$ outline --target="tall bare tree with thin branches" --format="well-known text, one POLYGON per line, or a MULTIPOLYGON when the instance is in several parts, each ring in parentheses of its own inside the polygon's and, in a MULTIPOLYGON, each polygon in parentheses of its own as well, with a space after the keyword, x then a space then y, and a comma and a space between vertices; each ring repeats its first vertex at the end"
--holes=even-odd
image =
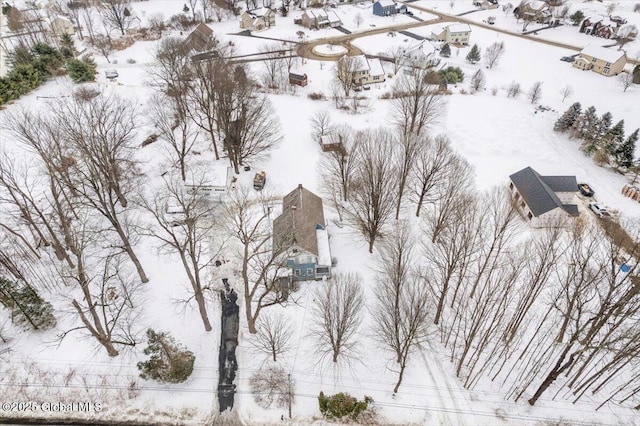
POLYGON ((427 76, 427 70, 423 69, 415 69, 411 75, 401 75, 394 85, 393 92, 393 98, 391 102, 391 112, 393 123, 399 127, 405 135, 411 133, 418 135, 422 133, 427 128, 437 122, 444 110, 445 102, 437 87, 428 83, 427 76))
POLYGON ((361 279, 358 274, 348 273, 346 274, 336 274, 317 291, 313 308, 315 316, 312 334, 316 340, 316 349, 322 357, 331 356, 332 362, 336 363, 341 359, 349 360, 355 356, 356 351, 357 337, 362 319, 364 300, 361 279))

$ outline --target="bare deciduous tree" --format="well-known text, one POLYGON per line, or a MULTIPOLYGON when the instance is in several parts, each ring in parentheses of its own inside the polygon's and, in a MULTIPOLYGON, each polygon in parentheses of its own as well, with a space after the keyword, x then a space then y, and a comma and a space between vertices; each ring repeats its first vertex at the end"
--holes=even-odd
POLYGON ((364 21, 364 19, 361 13, 357 13, 354 17, 354 25, 355 23, 358 29, 360 26, 364 21))
POLYGON ((443 187, 447 172, 447 167, 451 158, 455 154, 450 147, 450 143, 446 136, 439 135, 434 139, 427 139, 425 148, 421 150, 417 160, 411 187, 412 189, 413 200, 417 205, 416 212, 416 216, 420 216, 421 210, 425 202, 433 202, 438 193, 439 188, 443 187))
POLYGON ((426 341, 428 328, 429 298, 427 287, 411 268, 413 261, 413 244, 409 228, 401 223, 396 229, 390 238, 383 246, 380 254, 384 268, 378 274, 375 291, 376 303, 375 307, 371 312, 374 319, 376 336, 381 344, 392 352, 399 367, 398 380, 394 388, 394 393, 398 392, 411 354, 420 349, 426 341))
POLYGON ((261 47, 259 50, 263 58, 262 63, 263 63, 265 72, 262 79, 263 83, 267 88, 274 89, 280 89, 284 86, 285 76, 284 71, 285 65, 281 47, 277 44, 269 44, 261 47))
POLYGON ((316 348, 321 357, 331 356, 332 362, 336 363, 341 359, 351 360, 355 357, 356 351, 357 337, 362 319, 362 312, 364 305, 364 299, 360 275, 352 273, 336 274, 320 288, 316 294, 313 309, 315 316, 312 334, 316 340, 316 348))
POLYGON ((277 116, 272 114, 272 107, 269 101, 265 96, 258 95, 245 100, 235 109, 235 119, 230 122, 225 133, 224 145, 227 155, 237 175, 240 171, 240 166, 249 161, 257 161, 266 157, 272 149, 278 145, 282 137, 277 116))
POLYGON ((358 145, 359 159, 349 201, 349 212, 355 228, 363 235, 368 243, 370 253, 372 253, 375 241, 382 233, 394 211, 395 191, 397 187, 397 171, 395 165, 389 160, 393 155, 393 138, 390 133, 383 130, 358 132, 355 137, 358 145))
POLYGON ((473 75, 471 79, 470 84, 471 89, 473 92, 477 92, 483 90, 485 86, 486 82, 486 78, 483 71, 479 68, 473 75))
POLYGON ((484 56, 487 67, 491 69, 495 66, 497 66, 501 58, 504 54, 505 50, 504 42, 495 42, 490 46, 486 48, 484 56))
POLYGON ((262 309, 285 301, 277 284, 278 278, 287 275, 287 267, 283 265, 281 253, 282 249, 273 245, 272 225, 270 216, 269 195, 263 190, 256 196, 254 191, 245 186, 239 186, 230 194, 230 198, 224 207, 224 215, 228 233, 237 245, 237 257, 240 262, 240 279, 242 280, 245 315, 250 333, 257 334, 256 322, 262 309))
POLYGON ((279 355, 282 355, 291 349, 292 345, 291 339, 294 333, 293 323, 281 314, 276 315, 268 314, 263 314, 258 320, 256 326, 257 332, 254 339, 250 340, 250 344, 257 350, 272 358, 275 363, 279 355))
POLYGON ((528 98, 532 104, 536 103, 537 102, 541 99, 542 95, 542 84, 544 84, 540 81, 536 81, 531 88, 528 93, 528 98))
POLYGON ((315 113, 310 119, 312 127, 312 133, 315 139, 320 142, 322 138, 330 134, 333 124, 331 118, 331 116, 327 110, 320 110, 315 113))
POLYGON ((180 104, 173 99, 165 95, 158 94, 152 97, 150 104, 150 114, 152 123, 155 129, 162 138, 168 142, 168 157, 173 165, 177 166, 180 171, 180 176, 184 182, 187 177, 187 159, 196 143, 197 131, 191 119, 185 113, 180 104))
POLYGON ((617 76, 617 79, 620 85, 623 89, 623 92, 626 92, 628 88, 632 86, 633 84, 633 75, 629 73, 623 72, 617 76))
POLYGON ((410 180, 413 176, 413 171, 424 147, 428 141, 427 137, 409 133, 399 138, 395 148, 395 157, 398 183, 395 219, 398 221, 403 199, 407 186, 411 184, 410 180))
POLYGON ((561 89, 560 93, 562 97, 562 102, 563 102, 568 98, 572 96, 574 92, 572 87, 568 85, 561 89))
POLYGON ((513 98, 518 97, 521 92, 521 88, 520 84, 514 81, 509 85, 509 86, 507 90, 507 96, 513 98))
POLYGON ((394 86, 394 96, 391 104, 392 118, 395 124, 406 134, 410 133, 419 134, 429 126, 435 123, 444 110, 444 98, 439 93, 437 87, 429 84, 426 78, 427 70, 419 69, 415 69, 412 75, 401 75, 394 86))
POLYGON ((354 77, 354 73, 362 66, 360 59, 352 56, 344 56, 336 62, 336 79, 340 84, 340 86, 344 92, 344 97, 349 97, 351 91, 356 84, 354 77))
POLYGON ((105 26, 114 29, 119 30, 123 36, 133 23, 134 17, 131 12, 132 8, 128 0, 105 0, 102 4, 102 18, 105 26))
POLYGON ((451 156, 447 169, 447 174, 443 185, 440 189, 438 198, 432 203, 427 219, 430 229, 431 237, 431 241, 435 242, 441 232, 448 227, 456 211, 461 208, 464 209, 464 205, 469 199, 471 185, 470 183, 473 172, 470 164, 465 160, 458 156, 451 156))
POLYGON ((251 385, 251 389, 257 404, 266 409, 274 407, 283 408, 291 408, 294 400, 294 393, 295 385, 290 375, 282 368, 278 366, 272 366, 259 370, 252 376, 251 385))
POLYGON ((201 188, 206 176, 204 170, 190 170, 194 184, 193 188, 187 189, 179 178, 170 175, 165 178, 165 187, 153 197, 142 200, 142 206, 154 217, 154 223, 147 227, 145 233, 160 241, 163 249, 170 253, 177 253, 191 287, 189 300, 195 299, 205 330, 210 332, 212 328, 208 316, 205 293, 209 288, 205 277, 206 271, 220 255, 225 243, 225 240, 215 240, 217 224, 215 219, 217 215, 213 204, 203 193, 201 188))

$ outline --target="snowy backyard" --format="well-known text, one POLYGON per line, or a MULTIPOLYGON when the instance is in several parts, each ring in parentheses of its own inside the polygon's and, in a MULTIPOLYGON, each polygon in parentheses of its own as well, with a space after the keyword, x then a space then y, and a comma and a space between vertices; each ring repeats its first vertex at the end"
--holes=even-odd
MULTIPOLYGON (((0 420, 53 419, 100 424, 177 424, 319 425, 351 423, 350 418, 332 419, 319 409, 319 394, 347 393, 361 401, 370 396, 369 409, 356 422, 385 425, 640 425, 640 351, 637 238, 640 234, 640 203, 621 192, 638 178, 640 149, 626 156, 622 146, 640 126, 640 85, 577 68, 559 59, 580 51, 538 42, 537 38, 577 47, 616 43, 580 33, 570 22, 521 38, 522 22, 501 9, 478 10, 470 0, 406 2, 410 14, 374 15, 370 1, 307 9, 335 13, 343 25, 313 30, 293 23, 306 11, 292 1, 286 17, 276 11, 276 25, 259 32, 240 28, 245 2, 237 2, 239 16, 208 0, 215 48, 232 58, 194 61, 179 48, 196 25, 163 27, 162 36, 105 51, 74 35, 75 50, 92 55, 98 69, 94 81, 77 85, 62 72, 0 109, 0 420), (509 195, 510 176, 529 166, 544 177, 573 176, 596 191, 591 199, 574 192, 579 216, 556 227, 534 228, 509 195), (302 280, 287 264, 305 244, 286 234, 295 248, 276 253, 275 224, 300 186, 322 198, 323 223, 312 224, 314 236, 328 234, 331 255, 317 265, 330 267, 332 279, 302 280), (175 381, 141 377, 141 363, 149 359, 147 329, 173 337, 165 341, 195 358, 191 373, 175 381), (556 125, 575 102, 584 114, 593 105, 597 120, 611 113, 601 146, 556 125), (32 286, 56 319, 46 328, 18 319, 9 284, 32 286), (341 288, 355 288, 357 311, 342 343, 328 342, 327 306, 343 307, 341 288), (438 25, 463 17, 471 28, 469 45, 450 44, 451 56, 441 56, 442 42, 429 40, 438 25), (417 131, 401 120, 400 103, 410 84, 423 85, 419 104, 435 103, 417 131), (352 85, 345 53, 381 62, 384 80, 352 85), (122 131, 118 156, 93 167, 87 159, 97 155, 78 135, 99 140, 122 131), (438 62, 426 72, 412 62, 398 68, 399 55, 418 46, 438 62), (238 294, 239 326, 236 337, 220 298, 238 294), (262 339, 271 321, 272 329, 287 334, 281 348, 270 350, 262 339), (422 84, 448 68, 462 70, 463 81, 422 84), (386 212, 374 228, 375 181, 391 193, 377 208, 386 212), (233 410, 220 414, 221 384, 232 390, 233 410), (255 385, 270 370, 279 374, 269 393, 255 385), (600 220, 588 207, 591 200, 607 207, 613 218, 600 220), (502 45, 503 53, 490 68, 484 56, 491 45, 502 45), (631 243, 603 230, 609 222, 621 225, 631 243), (235 138, 252 138, 246 153, 233 146, 235 138), (289 71, 308 77, 304 85, 291 85, 289 71), (402 155, 416 148, 416 160, 402 168, 402 155), (615 125, 623 121, 624 131, 612 149, 615 125), (395 339, 411 327, 406 350, 395 339), (483 59, 468 60, 473 44, 479 47, 483 59), (405 168, 406 191, 395 194, 405 168), (215 119, 207 124, 205 109, 213 105, 215 119), (222 117, 223 105, 243 105, 222 117), (322 150, 327 142, 341 144, 337 151, 322 150), (275 282, 288 281, 285 298, 275 282), (218 91, 215 100, 203 97, 206 90, 218 91), (497 32, 484 22, 495 15, 497 32), (452 15, 437 25, 438 13, 452 15), (256 181, 263 170, 264 190, 256 181)), ((127 3, 138 27, 203 10, 201 2, 149 1, 127 3)), ((569 15, 580 9, 587 16, 607 15, 607 6, 640 28, 640 14, 633 1, 569 2, 569 15)), ((624 44, 629 75, 640 62, 640 39, 624 44)), ((90 6, 96 32, 123 38, 102 24, 101 12, 90 6)), ((318 240, 315 251, 328 251, 318 240)))

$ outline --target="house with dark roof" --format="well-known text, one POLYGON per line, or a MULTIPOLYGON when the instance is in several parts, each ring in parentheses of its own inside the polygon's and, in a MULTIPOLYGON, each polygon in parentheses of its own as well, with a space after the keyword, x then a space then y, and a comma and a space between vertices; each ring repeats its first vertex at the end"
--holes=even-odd
POLYGON ((276 255, 281 255, 283 263, 292 269, 292 279, 297 281, 322 279, 331 275, 331 257, 328 234, 324 217, 322 199, 318 196, 300 185, 284 197, 282 214, 273 221, 273 245, 276 255))
POLYGON ((213 31, 210 27, 203 23, 200 23, 186 38, 183 43, 184 48, 189 51, 194 50, 200 52, 206 50, 212 46, 213 38, 213 31))
POLYGON ((578 188, 575 176, 542 176, 529 166, 510 176, 509 190, 514 203, 527 221, 534 227, 555 226, 564 219, 576 218, 579 214, 578 208, 574 201, 578 188))

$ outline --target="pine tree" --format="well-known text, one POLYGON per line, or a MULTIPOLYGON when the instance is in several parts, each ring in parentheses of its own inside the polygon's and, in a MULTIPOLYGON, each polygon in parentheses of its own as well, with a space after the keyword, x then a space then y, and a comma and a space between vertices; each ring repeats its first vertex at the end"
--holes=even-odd
POLYGON ((466 60, 471 63, 474 64, 480 61, 481 57, 480 49, 479 48, 477 44, 474 44, 469 52, 466 57, 466 60))
POLYGON ((596 139, 598 143, 602 142, 609 131, 610 131, 612 123, 612 115, 610 112, 606 112, 601 118, 598 122, 597 127, 597 132, 596 139))
POLYGON ((625 134, 624 127, 624 120, 621 120, 613 127, 609 130, 604 138, 602 148, 610 157, 614 157, 616 164, 619 164, 619 159, 624 141, 625 134))
POLYGON ((442 47, 440 51, 440 55, 444 57, 450 57, 451 55, 451 49, 449 44, 447 43, 445 43, 442 47))
POLYGON ((593 137, 597 132, 597 127, 599 119, 596 113, 596 108, 590 105, 575 121, 571 129, 571 136, 584 141, 582 148, 587 154, 592 154, 596 148, 593 137))
POLYGON ((163 382, 176 383, 184 382, 192 373, 195 360, 193 353, 177 343, 173 337, 168 333, 157 333, 151 329, 147 329, 148 347, 144 349, 144 355, 150 355, 150 359, 144 362, 140 362, 136 365, 141 372, 140 376, 144 379, 151 379, 163 382))
POLYGON ((90 56, 86 55, 79 59, 71 58, 67 60, 66 67, 70 77, 74 83, 81 83, 91 81, 93 81, 97 72, 96 69, 97 66, 94 60, 90 56))
POLYGON ((76 52, 73 39, 70 34, 66 33, 61 36, 60 41, 61 46, 60 48, 60 52, 62 56, 65 60, 71 58, 75 56, 76 52))
POLYGON ((564 132, 572 127, 577 119, 581 113, 581 105, 578 101, 568 108, 563 115, 557 120, 554 126, 554 130, 557 131, 564 132))
POLYGON ((639 134, 639 129, 636 129, 626 140, 620 147, 617 154, 616 159, 617 166, 625 169, 629 169, 633 164, 633 162, 636 144, 638 140, 639 134))

